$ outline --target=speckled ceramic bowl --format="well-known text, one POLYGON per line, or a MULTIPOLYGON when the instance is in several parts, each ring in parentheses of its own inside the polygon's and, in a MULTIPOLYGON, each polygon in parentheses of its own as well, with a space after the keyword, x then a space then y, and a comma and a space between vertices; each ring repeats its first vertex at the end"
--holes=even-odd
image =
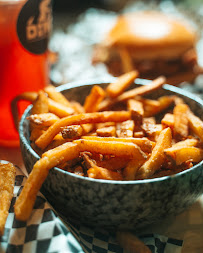
MULTIPOLYGON (((76 220, 85 224, 93 226, 100 226, 111 229, 116 227, 139 228, 165 218, 170 215, 175 215, 181 212, 193 203, 203 192, 203 162, 200 163, 189 169, 173 176, 166 176, 161 178, 138 181, 109 181, 92 179, 79 176, 63 171, 56 167, 51 170, 41 190, 48 200, 59 213, 72 220, 76 220)), ((29 140, 29 123, 26 119, 30 112, 31 106, 29 106, 22 117, 19 128, 22 154, 26 168, 30 172, 34 164, 39 158, 35 151, 31 148, 29 140)), ((196 115, 203 119, 203 101, 195 96, 190 94, 179 88, 168 85, 165 85, 163 89, 155 92, 150 96, 154 98, 164 95, 171 95, 175 94, 183 98, 189 105, 196 115)), ((88 94, 93 84, 99 84, 105 86, 108 82, 99 81, 79 84, 68 84, 58 87, 58 90, 63 92, 68 98, 79 101, 83 103, 86 95, 88 94)), ((149 81, 143 80, 136 80, 141 84, 145 84, 149 81)))

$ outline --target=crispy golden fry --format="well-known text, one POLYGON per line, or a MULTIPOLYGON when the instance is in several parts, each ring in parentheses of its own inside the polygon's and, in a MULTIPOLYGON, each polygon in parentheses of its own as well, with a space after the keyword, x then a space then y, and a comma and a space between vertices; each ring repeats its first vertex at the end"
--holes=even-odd
POLYGON ((135 124, 136 125, 140 126, 142 124, 142 120, 144 115, 144 110, 142 102, 138 101, 134 99, 129 99, 127 102, 127 107, 128 109, 131 113, 132 120, 134 120, 135 124))
POLYGON ((108 98, 103 100, 98 106, 98 111, 102 111, 108 108, 113 105, 113 104, 122 102, 123 101, 127 101, 127 100, 135 97, 138 96, 144 95, 156 90, 162 87, 166 80, 164 76, 163 78, 162 76, 152 81, 151 82, 150 84, 135 88, 130 90, 123 93, 119 96, 114 99, 112 99, 108 98))
POLYGON ((145 179, 152 176, 156 170, 157 171, 161 167, 165 159, 164 149, 171 147, 172 140, 172 136, 171 129, 169 128, 165 128, 167 129, 162 130, 160 134, 156 144, 153 150, 152 151, 150 158, 142 165, 138 172, 138 175, 135 177, 138 178, 145 179))
POLYGON ((131 83, 138 77, 138 72, 134 70, 130 72, 129 72, 118 77, 116 81, 115 82, 108 85, 106 89, 106 93, 107 92, 109 96, 114 98, 120 95, 124 90, 128 88, 131 83))
POLYGON ((103 99, 105 96, 105 92, 100 86, 96 85, 95 84, 91 90, 90 94, 86 97, 84 104, 84 108, 85 112, 89 113, 94 112, 96 112, 99 104, 103 99))
POLYGON ((163 127, 164 128, 170 127, 173 131, 174 125, 174 115, 170 113, 166 113, 161 121, 161 123, 163 127))
POLYGON ((44 91, 45 89, 45 91, 48 95, 48 97, 57 102, 64 105, 64 106, 72 108, 72 106, 70 102, 68 100, 62 93, 57 91, 55 87, 52 85, 47 85, 49 86, 45 87, 44 91))
POLYGON ((82 139, 90 140, 105 141, 122 142, 126 142, 133 143, 139 146, 143 152, 150 153, 154 147, 155 145, 155 143, 146 138, 126 138, 108 137, 104 137, 106 138, 95 136, 82 136, 82 139))
POLYGON ((105 137, 116 136, 116 127, 114 126, 107 126, 109 127, 105 127, 97 129, 96 132, 98 136, 105 137))
POLYGON ((95 166, 87 170, 88 177, 96 179, 115 180, 123 180, 122 175, 118 172, 109 170, 98 166, 94 165, 95 166))
POLYGON ((189 107, 185 104, 179 104, 175 106, 173 111, 174 117, 174 134, 177 139, 186 138, 188 137, 189 132, 188 121, 188 117, 189 107))
POLYGON ((107 156, 103 156, 103 159, 96 159, 94 156, 93 158, 95 161, 97 166, 110 170, 115 171, 123 169, 127 164, 128 162, 129 161, 125 158, 127 157, 121 157, 107 156))
POLYGON ((1 163, 0 161, 0 237, 4 234, 4 230, 9 211, 10 206, 13 195, 14 188, 15 182, 16 169, 14 165, 10 163, 7 163, 2 161, 1 163))
POLYGON ((116 126, 116 123, 114 122, 105 122, 103 123, 99 123, 95 124, 96 129, 98 129, 111 126, 116 126))
POLYGON ((30 140, 33 141, 37 140, 45 131, 45 129, 37 128, 36 127, 32 129, 30 137, 30 140))
POLYGON ((39 148, 43 149, 49 144, 56 134, 60 132, 61 128, 62 127, 70 125, 82 124, 91 123, 95 123, 108 122, 106 121, 113 122, 111 121, 117 122, 121 122, 130 119, 130 112, 125 111, 113 112, 109 111, 107 112, 100 112, 92 113, 80 114, 74 115, 67 117, 61 119, 51 126, 49 128, 46 132, 37 139, 35 143, 39 148))
POLYGON ((146 155, 145 154, 136 144, 128 142, 106 141, 105 140, 101 141, 91 140, 85 139, 81 139, 79 140, 75 140, 74 143, 77 143, 78 147, 79 147, 80 151, 87 151, 95 153, 99 153, 105 155, 105 154, 117 156, 122 157, 127 157, 130 159, 132 159, 136 157, 137 160, 141 160, 146 159, 146 155))
POLYGON ((75 113, 82 114, 80 113, 85 113, 84 107, 78 102, 74 101, 71 101, 71 107, 74 109, 75 113))
POLYGON ((47 113, 49 112, 48 103, 48 99, 45 93, 41 90, 41 92, 40 90, 36 99, 33 103, 33 108, 32 106, 31 114, 36 114, 47 113))
POLYGON ((140 240, 133 234, 128 231, 121 231, 121 230, 117 232, 117 240, 119 244, 123 247, 126 252, 135 253, 152 253, 150 249, 140 240))
POLYGON ((144 115, 142 116, 146 117, 150 117, 156 115, 159 110, 159 108, 160 104, 158 100, 155 100, 137 97, 138 101, 142 103, 144 111, 144 115))
POLYGON ((174 102, 175 105, 181 104, 184 104, 184 100, 181 98, 175 95, 173 97, 172 95, 174 102))
POLYGON ((48 104, 49 110, 50 112, 55 114, 56 115, 61 118, 64 117, 71 115, 74 113, 74 109, 72 107, 68 107, 49 98, 48 99, 48 104))
POLYGON ((59 117, 52 113, 42 113, 38 114, 33 114, 27 117, 28 120, 31 120, 29 121, 37 126, 44 127, 48 127, 55 123, 58 119, 59 121, 59 117))
POLYGON ((189 127, 192 131, 195 134, 199 137, 202 142, 203 140, 203 122, 200 118, 196 116, 190 111, 189 111, 188 115, 189 127))
POLYGON ((179 165, 183 163, 188 161, 189 160, 196 163, 200 162, 203 158, 203 149, 202 149, 195 147, 184 147, 181 146, 173 148, 173 147, 164 150, 164 152, 167 156, 168 157, 172 158, 175 161, 176 165, 179 165))
POLYGON ((127 120, 129 121, 125 121, 120 124, 119 128, 116 132, 118 137, 124 138, 127 137, 133 137, 133 133, 135 125, 134 126, 134 121, 132 120, 127 120))
POLYGON ((64 137, 60 137, 58 136, 62 136, 58 134, 59 135, 56 135, 54 139, 52 141, 47 147, 45 150, 46 151, 51 150, 49 149, 53 149, 67 142, 68 141, 62 138, 64 137))
POLYGON ((87 171, 88 177, 98 179, 115 180, 121 180, 123 179, 121 174, 116 171, 110 170, 97 165, 95 161, 91 158, 84 152, 83 155, 85 163, 86 168, 88 169, 87 171))
POLYGON ((83 133, 86 134, 90 133, 94 128, 94 124, 83 124, 81 125, 83 129, 83 133))
POLYGON ((62 136, 65 139, 69 139, 71 140, 79 138, 84 134, 84 130, 82 126, 80 125, 74 125, 70 126, 64 127, 62 131, 61 130, 62 136))
MULTIPOLYGON (((71 101, 71 104, 75 112, 79 114, 85 113, 84 107, 79 103, 75 101, 71 101)), ((88 134, 90 132, 94 129, 94 124, 84 124, 82 125, 84 132, 84 133, 88 134)))
POLYGON ((16 202, 14 207, 15 215, 18 220, 25 221, 30 217, 34 204, 36 196, 48 174, 49 170, 53 167, 72 159, 79 157, 79 150, 77 145, 73 143, 69 142, 62 145, 54 149, 48 151, 43 154, 41 159, 36 162, 25 184, 21 193, 16 202))
POLYGON ((150 118, 144 118, 142 126, 143 131, 144 131, 147 136, 148 137, 153 140, 156 141, 156 140, 163 128, 161 124, 156 124, 154 118, 152 117, 150 118))
POLYGON ((145 95, 149 93, 162 87, 165 82, 165 77, 161 76, 152 81, 151 82, 150 84, 139 87, 131 90, 127 91, 119 96, 118 98, 117 96, 117 101, 121 102, 122 101, 126 101, 128 99, 136 97, 136 96, 145 95))
POLYGON ((135 138, 141 138, 145 137, 144 131, 140 129, 136 129, 133 136, 135 138))
POLYGON ((174 101, 173 97, 169 96, 162 96, 157 100, 153 100, 145 99, 143 100, 144 108, 144 116, 146 117, 150 117, 155 115, 163 111, 169 107, 174 101))
POLYGON ((134 70, 134 66, 133 65, 132 60, 129 53, 124 46, 123 48, 119 48, 118 52, 119 50, 119 52, 122 65, 123 73, 126 73, 134 70))
POLYGON ((139 161, 136 159, 132 159, 134 160, 130 160, 127 165, 124 169, 123 171, 124 179, 127 180, 135 180, 135 178, 139 168, 143 165, 144 161, 145 160, 139 161))
POLYGON ((199 143, 200 142, 196 139, 185 139, 187 140, 180 141, 174 144, 173 144, 171 148, 182 147, 196 147, 199 143))

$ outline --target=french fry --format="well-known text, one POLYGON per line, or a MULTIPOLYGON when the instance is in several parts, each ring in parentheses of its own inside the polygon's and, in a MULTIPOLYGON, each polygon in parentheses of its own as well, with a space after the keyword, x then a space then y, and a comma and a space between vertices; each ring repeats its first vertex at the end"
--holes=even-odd
POLYGON ((14 165, 10 163, 2 162, 0 162, 0 237, 3 236, 6 222, 9 212, 9 210, 11 202, 13 195, 14 188, 15 182, 16 169, 14 165))
POLYGON ((136 157, 137 160, 141 160, 146 159, 146 155, 145 154, 136 144, 132 143, 123 142, 105 141, 100 141, 84 139, 79 139, 72 142, 77 143, 78 146, 80 151, 87 151, 95 153, 105 154, 117 156, 122 157, 127 157, 130 159, 132 159, 136 157))
POLYGON ((49 98, 48 99, 48 107, 50 112, 57 115, 57 116, 61 118, 64 117, 71 115, 74 113, 74 109, 72 107, 68 107, 49 98))
POLYGON ((161 124, 156 124, 155 119, 152 117, 148 118, 145 118, 143 121, 142 128, 145 133, 149 138, 154 140, 155 142, 156 140, 163 128, 161 124))
POLYGON ((64 127, 62 131, 61 130, 62 136, 65 139, 69 139, 71 140, 76 139, 80 137, 84 134, 84 130, 82 126, 80 125, 74 125, 70 126, 64 127))
POLYGON ((142 102, 138 101, 134 99, 129 99, 127 102, 127 107, 129 111, 130 111, 132 116, 131 116, 135 123, 135 125, 140 126, 142 124, 142 120, 144 115, 144 110, 142 102))
POLYGON ((116 127, 114 126, 110 126, 106 127, 100 128, 96 130, 97 135, 100 136, 105 137, 116 136, 116 127))
POLYGON ((48 151, 43 154, 41 159, 36 162, 24 186, 22 191, 15 204, 14 209, 15 215, 18 220, 25 221, 30 217, 36 198, 36 196, 47 176, 50 169, 55 166, 78 157, 79 155, 79 150, 77 145, 73 143, 69 142, 62 145, 54 149, 48 151))
POLYGON ((141 86, 130 90, 123 93, 117 97, 113 99, 107 98, 102 101, 98 106, 98 111, 102 111, 105 110, 111 106, 116 103, 119 103, 135 97, 138 96, 145 95, 162 87, 166 80, 165 77, 161 76, 151 82, 150 84, 141 86))
POLYGON ((150 249, 139 239, 132 233, 128 231, 120 230, 117 233, 116 237, 119 244, 123 247, 126 252, 135 253, 152 253, 150 249))
POLYGON ((188 121, 188 117, 189 107, 185 104, 179 104, 177 105, 176 105, 173 111, 174 117, 174 134, 177 139, 186 138, 188 137, 189 132, 188 121))
POLYGON ((71 107, 74 109, 75 113, 82 114, 80 113, 85 113, 84 107, 78 102, 76 101, 71 101, 71 107))
POLYGON ((145 160, 137 161, 137 159, 132 159, 134 160, 130 160, 127 165, 124 169, 123 171, 124 179, 127 180, 135 180, 136 176, 137 173, 139 168, 143 165, 144 161, 145 160))
POLYGON ((83 133, 86 134, 90 133, 94 128, 94 124, 83 124, 81 125, 83 129, 83 133))
POLYGON ((30 139, 32 141, 36 141, 45 131, 45 129, 34 127, 36 128, 33 128, 31 132, 30 139))
POLYGON ((59 117, 52 113, 42 113, 38 114, 33 114, 27 117, 28 120, 31 120, 29 121, 37 126, 44 127, 48 127, 52 125, 58 120, 59 120, 59 117))
POLYGON ((138 77, 138 72, 134 70, 133 71, 126 73, 117 78, 117 80, 113 83, 111 83, 107 86, 106 91, 110 97, 114 98, 120 95, 124 90, 128 88, 131 83, 138 77))
POLYGON ((167 129, 162 130, 159 136, 156 144, 153 150, 152 151, 150 158, 144 163, 138 171, 136 178, 140 178, 145 179, 152 176, 156 170, 157 171, 161 167, 165 159, 164 149, 171 147, 172 140, 172 136, 171 129, 169 128, 165 128, 167 129))
POLYGON ((124 138, 127 137, 133 137, 134 125, 134 121, 132 120, 127 120, 129 121, 125 121, 121 123, 119 128, 116 132, 118 137, 124 138))
MULTIPOLYGON (((123 179, 121 174, 119 172, 115 171, 114 172, 115 168, 114 168, 110 170, 97 165, 98 159, 97 162, 91 158, 85 152, 82 154, 85 162, 85 165, 87 169, 87 173, 88 177, 98 179, 115 180, 121 180, 123 179)), ((102 163, 103 165, 105 164, 103 163, 102 163)), ((115 157, 114 160, 115 162, 115 157)), ((112 160, 111 161, 112 163, 112 160)))
POLYGON ((161 112, 169 107, 174 101, 173 97, 169 96, 162 96, 157 100, 153 100, 145 99, 143 100, 144 108, 144 116, 146 117, 150 117, 155 115, 161 112))
POLYGON ((144 85, 140 87, 127 91, 119 96, 118 98, 117 96, 117 101, 121 102, 122 101, 126 101, 128 99, 134 98, 134 97, 142 95, 145 95, 162 87, 165 82, 166 78, 162 76, 153 80, 150 84, 146 85, 144 85))
POLYGON ((107 141, 120 142, 126 142, 133 143, 139 146, 143 152, 150 153, 154 147, 155 145, 155 143, 146 138, 125 138, 109 137, 101 138, 103 137, 93 136, 82 136, 82 139, 91 140, 103 141, 103 140, 107 141))
POLYGON ((173 144, 171 148, 184 147, 196 147, 199 143, 200 142, 196 139, 185 139, 187 140, 180 141, 174 144, 173 144))
POLYGON ((50 125, 49 129, 38 138, 35 143, 37 146, 43 150, 49 144, 56 134, 60 132, 61 128, 62 127, 70 125, 82 124, 91 123, 112 122, 112 121, 117 122, 121 122, 130 119, 130 112, 125 111, 113 112, 110 111, 106 112, 102 112, 90 113, 73 115, 68 117, 63 118, 58 121, 51 126, 50 125))
POLYGON ((94 85, 92 89, 91 90, 90 94, 86 97, 84 104, 84 108, 85 112, 89 113, 92 112, 96 112, 97 110, 97 108, 99 104, 103 99, 105 95, 105 91, 99 86, 98 85, 94 85))
POLYGON ((203 122, 200 118, 196 116, 190 111, 189 111, 188 115, 189 127, 194 133, 195 134, 199 137, 202 142, 203 140, 203 122))
POLYGON ((48 105, 48 99, 44 92, 42 91, 43 90, 39 91, 38 95, 35 101, 33 101, 33 106, 31 110, 31 114, 35 114, 48 113, 49 110, 48 105))
POLYGON ((184 147, 181 146, 173 148, 173 147, 164 150, 164 152, 167 156, 168 157, 172 158, 175 161, 176 165, 179 165, 189 160, 196 163, 200 162, 203 158, 203 149, 202 149, 195 147, 184 147))
POLYGON ((88 177, 96 179, 115 180, 123 180, 122 175, 118 172, 109 170, 98 166, 94 165, 95 166, 87 170, 88 177))
POLYGON ((64 105, 64 106, 72 108, 72 106, 70 102, 68 100, 62 93, 58 92, 54 86, 52 85, 47 85, 49 86, 45 87, 44 91, 48 94, 48 97, 57 102, 64 105))
POLYGON ((96 159, 93 155, 93 159, 95 160, 97 166, 104 168, 109 170, 116 171, 123 169, 127 165, 128 161, 126 158, 127 157, 118 157, 110 156, 106 157, 108 156, 103 156, 103 159, 96 159))
POLYGON ((174 127, 174 115, 170 113, 166 113, 161 121, 161 123, 164 129, 165 128, 170 127, 172 130, 174 127))

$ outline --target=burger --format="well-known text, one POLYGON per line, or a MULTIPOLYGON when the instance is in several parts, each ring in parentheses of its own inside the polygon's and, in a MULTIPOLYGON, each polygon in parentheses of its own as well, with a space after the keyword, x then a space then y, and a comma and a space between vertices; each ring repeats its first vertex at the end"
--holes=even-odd
POLYGON ((167 79, 167 83, 176 84, 186 81, 192 82, 202 72, 202 68, 198 65, 197 54, 195 47, 198 39, 197 33, 193 26, 187 22, 174 17, 159 12, 149 11, 142 12, 132 13, 119 16, 115 24, 100 44, 95 46, 92 59, 92 64, 103 63, 107 66, 110 73, 117 76, 134 69, 138 71, 141 78, 152 79, 156 78, 157 76, 164 75, 167 79))

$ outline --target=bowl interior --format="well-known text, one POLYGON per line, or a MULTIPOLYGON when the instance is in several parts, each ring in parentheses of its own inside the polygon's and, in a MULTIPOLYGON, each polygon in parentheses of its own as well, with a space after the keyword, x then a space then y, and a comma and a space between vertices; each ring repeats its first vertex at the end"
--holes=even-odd
MULTIPOLYGON (((102 87, 106 87, 109 83, 114 81, 116 78, 112 78, 106 81, 102 80, 91 80, 84 82, 78 82, 65 84, 55 88, 60 92, 61 92, 71 101, 77 101, 83 104, 87 95, 90 93, 92 86, 96 84, 102 87)), ((159 98, 160 96, 169 95, 176 95, 182 98, 189 106, 192 111, 199 117, 203 120, 203 115, 202 111, 203 109, 203 100, 197 96, 180 88, 171 85, 165 84, 162 88, 158 90, 151 93, 145 97, 153 99, 159 98)), ((40 157, 30 145, 30 140, 29 121, 26 119, 30 112, 32 105, 25 110, 25 111, 21 119, 19 126, 19 135, 21 140, 26 147, 26 148, 37 161, 40 157)), ((129 89, 133 88, 136 85, 146 85, 150 83, 150 80, 140 79, 136 79, 135 83, 130 86, 129 89)), ((145 183, 150 181, 163 180, 169 176, 164 177, 137 181, 135 182, 139 183, 145 183)), ((107 183, 115 183, 115 181, 107 180, 109 181, 99 179, 83 178, 86 180, 96 180, 100 182, 107 183)), ((68 174, 74 177, 80 177, 80 176, 67 172, 55 167, 54 169, 61 171, 63 173, 68 174)), ((117 181, 118 184, 122 184, 125 183, 130 184, 135 181, 117 181)), ((176 176, 181 173, 185 173, 188 171, 184 171, 174 175, 176 176)), ((31 168, 27 168, 29 173, 31 170, 31 168)), ((190 169, 194 169, 197 164, 190 169)), ((202 160, 199 164, 203 162, 202 160)))

